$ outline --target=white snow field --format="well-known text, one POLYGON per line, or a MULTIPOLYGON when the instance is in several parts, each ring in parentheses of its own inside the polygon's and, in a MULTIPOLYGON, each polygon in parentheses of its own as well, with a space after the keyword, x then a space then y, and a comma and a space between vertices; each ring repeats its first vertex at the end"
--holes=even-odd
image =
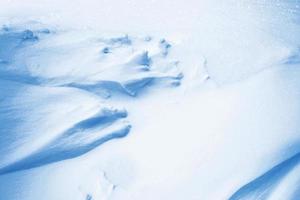
POLYGON ((300 200, 300 10, 300 0, 94 0, 0 0, 0 200, 300 200))

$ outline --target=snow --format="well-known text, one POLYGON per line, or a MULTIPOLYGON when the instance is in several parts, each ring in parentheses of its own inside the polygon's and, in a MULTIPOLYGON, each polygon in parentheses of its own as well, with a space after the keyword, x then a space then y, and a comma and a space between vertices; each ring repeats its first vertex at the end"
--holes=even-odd
POLYGON ((0 200, 106 200, 172 199, 177 200, 231 200, 280 199, 295 200, 299 198, 299 131, 300 107, 299 28, 300 1, 267 0, 263 1, 249 0, 238 1, 178 0, 151 1, 95 0, 42 0, 1 0, 0 8, 0 98, 0 200))

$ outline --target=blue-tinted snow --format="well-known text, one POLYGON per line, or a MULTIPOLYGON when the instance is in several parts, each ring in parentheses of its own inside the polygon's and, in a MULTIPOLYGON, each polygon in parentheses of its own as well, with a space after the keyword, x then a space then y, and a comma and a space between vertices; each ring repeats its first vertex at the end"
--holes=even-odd
POLYGON ((23 200, 91 200, 114 199, 119 200, 146 199, 257 200, 297 200, 299 196, 299 140, 300 99, 299 37, 300 1, 273 0, 259 1, 255 0, 197 1, 193 0, 181 1, 130 1, 114 0, 98 2, 94 0, 54 1, 47 0, 42 2, 30 0, 26 3, 4 0, 0 2, 1 19, 0 48, 0 199, 23 200))

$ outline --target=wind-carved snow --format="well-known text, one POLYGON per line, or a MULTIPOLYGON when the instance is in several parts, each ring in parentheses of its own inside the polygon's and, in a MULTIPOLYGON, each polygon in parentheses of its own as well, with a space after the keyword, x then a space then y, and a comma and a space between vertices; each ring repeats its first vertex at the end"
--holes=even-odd
POLYGON ((297 200, 299 196, 299 121, 300 117, 299 94, 299 46, 299 2, 276 0, 258 1, 254 0, 202 1, 130 1, 114 0, 99 2, 92 0, 59 1, 51 0, 40 1, 28 0, 26 4, 3 0, 0 7, 2 15, 15 13, 16 21, 24 16, 24 20, 43 21, 10 25, 9 20, 0 18, 6 24, 0 32, 0 199, 23 200, 43 199, 48 200, 99 200, 106 199, 127 200, 194 199, 209 200, 213 199, 279 200, 286 199, 297 200))
MULTIPOLYGON (((178 85, 183 76, 177 66, 179 61, 171 61, 166 58, 170 50, 171 46, 165 39, 155 40, 150 37, 140 38, 131 38, 127 36, 106 39, 93 37, 89 38, 78 36, 76 38, 70 33, 55 33, 47 32, 49 36, 45 36, 39 41, 32 31, 27 30, 19 33, 9 32, 2 35, 8 48, 14 49, 14 45, 20 41, 24 42, 28 40, 24 35, 30 33, 33 41, 31 45, 28 44, 24 49, 15 49, 15 52, 10 53, 10 56, 14 56, 14 60, 7 68, 9 74, 16 70, 23 74, 23 80, 19 76, 17 81, 24 81, 34 84, 38 84, 67 87, 72 87, 81 89, 98 94, 103 97, 110 97, 111 93, 118 92, 133 96, 146 87, 152 84, 166 82, 172 85, 178 85), (4 36, 11 38, 12 42, 8 43, 4 36), (23 66, 23 69, 19 70, 18 66, 23 66)), ((6 73, 4 77, 9 77, 6 73)), ((7 56, 1 55, 6 58, 7 56)))
POLYGON ((78 38, 76 43, 69 44, 70 33, 56 33, 48 30, 24 30, 4 27, 0 35, 0 42, 4 48, 0 51, 1 65, 1 103, 0 107, 1 113, 0 118, 3 125, 1 131, 2 139, 0 151, 4 156, 1 160, 0 170, 1 174, 24 170, 79 156, 112 139, 125 137, 129 133, 131 126, 127 121, 122 119, 127 118, 127 111, 108 107, 101 99, 109 98, 113 94, 135 96, 152 84, 164 84, 172 86, 178 86, 183 76, 178 69, 178 61, 169 61, 167 57, 171 46, 165 39, 155 40, 149 37, 143 38, 132 38, 128 36, 104 39, 100 38, 78 38), (66 122, 60 125, 61 120, 66 122), (72 59, 72 64, 67 63, 72 59))

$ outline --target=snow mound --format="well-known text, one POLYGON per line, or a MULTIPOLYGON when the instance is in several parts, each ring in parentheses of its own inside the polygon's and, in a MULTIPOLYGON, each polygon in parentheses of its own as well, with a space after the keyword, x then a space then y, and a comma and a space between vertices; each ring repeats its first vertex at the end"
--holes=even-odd
POLYGON ((73 87, 95 93, 103 97, 108 98, 114 93, 119 93, 132 96, 136 95, 152 84, 160 84, 168 86, 178 86, 183 76, 178 66, 179 61, 167 58, 172 45, 164 39, 156 40, 148 36, 142 38, 125 36, 108 38, 95 37, 95 33, 91 36, 92 33, 84 33, 80 35, 70 31, 60 32, 47 32, 47 36, 41 36, 41 30, 34 31, 26 30, 17 32, 9 29, 0 35, 0 41, 11 51, 4 53, 0 53, 1 60, 3 60, 4 70, 2 77, 6 79, 12 79, 27 83, 38 85, 49 85, 59 87, 73 87), (30 43, 24 43, 30 39, 30 43))
POLYGON ((1 144, 0 151, 4 156, 0 162, 0 174, 4 174, 37 167, 83 155, 87 152, 112 139, 125 137, 129 132, 132 126, 123 118, 127 118, 127 111, 113 108, 102 101, 116 94, 134 97, 151 85, 170 86, 175 87, 179 85, 183 76, 178 67, 179 61, 174 61, 168 57, 171 50, 171 44, 164 39, 156 40, 151 37, 131 37, 127 36, 106 38, 95 37, 95 33, 79 35, 71 31, 52 31, 42 28, 28 29, 4 27, 0 33, 0 44, 5 47, 0 53, 1 63, 0 83, 1 91, 0 120, 4 125, 1 131, 1 144))
POLYGON ((1 102, 0 109, 0 119, 3 125, 1 127, 1 144, 0 151, 3 156, 0 162, 0 173, 3 174, 10 172, 27 169, 79 156, 112 139, 126 136, 130 129, 130 125, 122 119, 127 117, 127 111, 113 108, 106 105, 88 93, 72 88, 61 88, 36 86, 4 80, 1 80, 0 89, 1 102), (82 105, 84 101, 85 106, 82 105))

